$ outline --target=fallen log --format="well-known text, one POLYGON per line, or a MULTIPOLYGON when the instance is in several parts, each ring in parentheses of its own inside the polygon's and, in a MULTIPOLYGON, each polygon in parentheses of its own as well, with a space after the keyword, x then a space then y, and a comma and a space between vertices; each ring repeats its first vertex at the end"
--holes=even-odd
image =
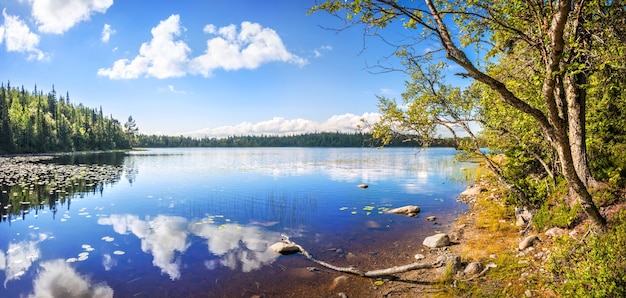
MULTIPOLYGON (((394 274, 402 273, 414 270, 435 268, 444 266, 446 261, 438 261, 434 263, 416 262, 405 265, 391 267, 389 268, 366 271, 358 269, 354 267, 339 267, 314 258, 311 254, 298 244, 290 240, 288 236, 282 235, 283 237, 282 241, 277 243, 277 244, 281 243, 290 247, 297 247, 300 253, 308 259, 321 266, 335 271, 373 278, 393 275, 394 274)), ((283 254, 287 253, 277 252, 283 254)))

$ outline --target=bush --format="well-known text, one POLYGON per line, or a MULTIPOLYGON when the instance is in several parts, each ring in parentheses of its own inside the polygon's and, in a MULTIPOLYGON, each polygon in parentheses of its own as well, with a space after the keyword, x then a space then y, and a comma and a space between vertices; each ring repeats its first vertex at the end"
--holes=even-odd
POLYGON ((564 297, 626 297, 626 210, 622 210, 611 222, 611 227, 606 233, 598 235, 592 234, 583 242, 567 237, 558 239, 555 247, 556 251, 551 255, 549 269, 556 278, 555 292, 564 297))

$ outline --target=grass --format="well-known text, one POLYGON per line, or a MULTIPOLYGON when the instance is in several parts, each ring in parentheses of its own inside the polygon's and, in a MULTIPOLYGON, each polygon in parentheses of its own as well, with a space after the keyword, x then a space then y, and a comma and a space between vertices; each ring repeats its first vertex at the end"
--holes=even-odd
POLYGON ((541 264, 537 259, 544 257, 544 252, 541 247, 535 247, 532 253, 522 254, 516 249, 523 238, 520 234, 520 228, 515 227, 514 208, 506 204, 502 190, 495 188, 495 182, 486 181, 490 191, 481 194, 475 201, 469 212, 461 216, 457 222, 458 226, 464 225, 462 238, 459 253, 463 262, 479 261, 485 265, 492 262, 497 266, 490 269, 484 277, 470 279, 452 274, 447 274, 441 282, 441 292, 438 293, 437 297, 523 297, 529 291, 535 297, 549 297, 554 296, 551 290, 545 290, 548 281, 545 277, 545 270, 540 268, 541 264))

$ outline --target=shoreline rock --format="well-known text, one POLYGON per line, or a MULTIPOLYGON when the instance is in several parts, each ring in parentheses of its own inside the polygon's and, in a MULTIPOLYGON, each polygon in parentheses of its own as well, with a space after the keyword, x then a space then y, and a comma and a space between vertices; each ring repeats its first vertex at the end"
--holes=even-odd
POLYGON ((389 210, 387 213, 394 214, 406 215, 412 217, 413 217, 417 216, 420 211, 420 206, 408 205, 406 206, 405 206, 389 210))

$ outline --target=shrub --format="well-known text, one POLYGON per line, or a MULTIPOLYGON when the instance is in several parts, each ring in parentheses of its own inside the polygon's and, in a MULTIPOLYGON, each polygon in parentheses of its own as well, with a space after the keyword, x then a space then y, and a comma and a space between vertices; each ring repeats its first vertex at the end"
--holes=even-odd
POLYGON ((583 242, 567 237, 557 239, 555 252, 551 256, 548 268, 555 277, 555 292, 564 297, 626 297, 626 210, 622 210, 611 222, 611 228, 604 234, 592 234, 583 242))

